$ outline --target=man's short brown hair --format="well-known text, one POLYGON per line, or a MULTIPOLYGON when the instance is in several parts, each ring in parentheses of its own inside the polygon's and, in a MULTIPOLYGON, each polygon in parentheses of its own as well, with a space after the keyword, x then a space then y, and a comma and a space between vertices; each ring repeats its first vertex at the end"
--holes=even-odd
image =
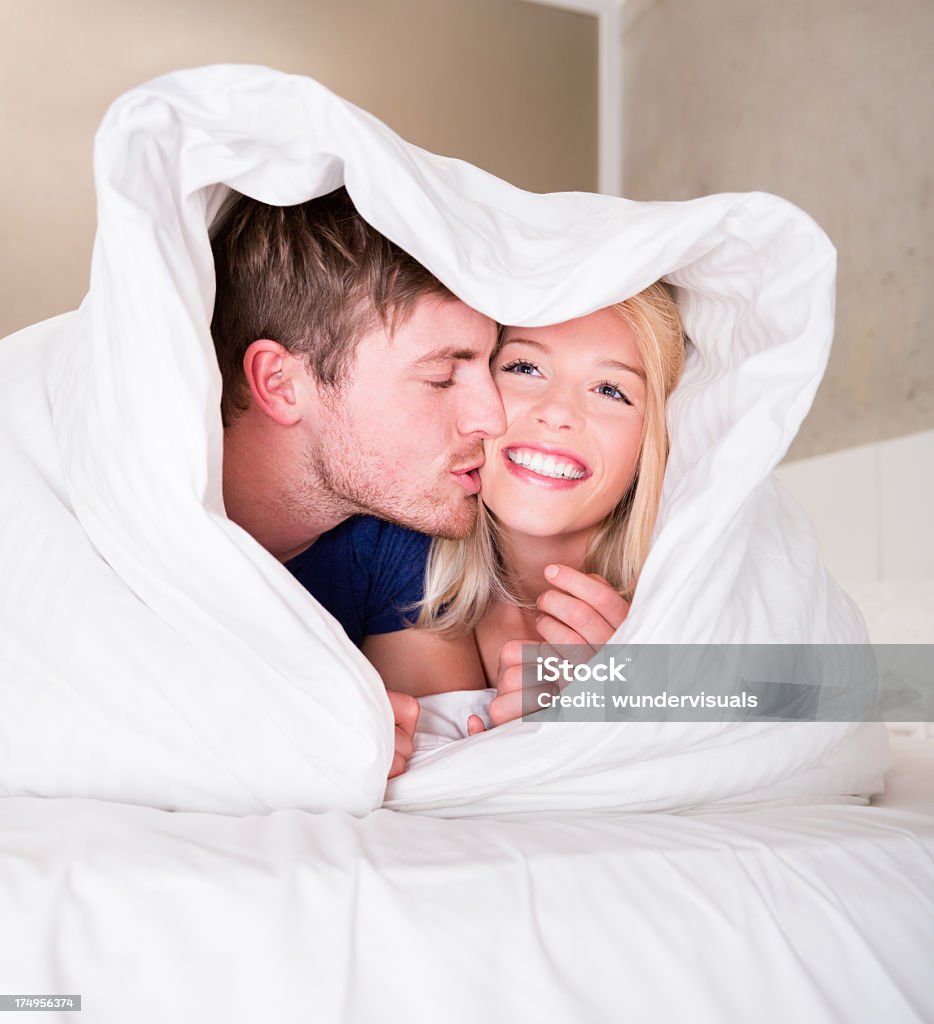
POLYGON ((225 427, 248 407, 249 397, 242 366, 245 350, 257 339, 275 340, 294 355, 303 357, 309 370, 322 385, 338 388, 351 370, 357 341, 381 323, 391 330, 408 316, 419 299, 427 294, 451 299, 451 292, 417 261, 363 220, 343 187, 329 194, 292 207, 275 207, 240 195, 225 212, 212 236, 216 278, 216 295, 211 329, 223 381, 222 414, 225 427))

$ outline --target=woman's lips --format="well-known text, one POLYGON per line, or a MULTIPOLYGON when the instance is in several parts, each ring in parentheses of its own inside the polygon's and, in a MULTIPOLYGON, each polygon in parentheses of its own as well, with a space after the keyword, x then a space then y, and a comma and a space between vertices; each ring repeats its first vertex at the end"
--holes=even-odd
POLYGON ((580 457, 570 451, 549 446, 522 443, 506 446, 501 449, 501 455, 506 467, 514 476, 528 483, 548 489, 567 489, 575 487, 592 475, 589 469, 580 457))

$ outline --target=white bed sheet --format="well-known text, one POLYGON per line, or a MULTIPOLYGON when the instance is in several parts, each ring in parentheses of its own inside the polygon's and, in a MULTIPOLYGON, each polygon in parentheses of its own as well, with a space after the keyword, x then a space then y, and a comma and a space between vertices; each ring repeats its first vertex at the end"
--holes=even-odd
POLYGON ((83 1022, 100 1022, 379 1021, 685 1021, 930 1022, 934 1017, 931 952, 934 947, 934 743, 897 737, 897 766, 884 797, 871 807, 781 807, 691 815, 587 814, 440 820, 382 810, 360 820, 341 812, 316 815, 296 810, 239 818, 80 800, 13 798, 0 801, 0 992, 81 993, 83 1022))

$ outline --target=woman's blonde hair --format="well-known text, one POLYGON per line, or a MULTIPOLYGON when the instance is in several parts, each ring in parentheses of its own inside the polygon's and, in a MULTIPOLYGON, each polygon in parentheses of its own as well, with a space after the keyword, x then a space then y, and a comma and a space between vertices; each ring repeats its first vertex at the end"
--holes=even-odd
MULTIPOLYGON (((685 351, 683 327, 677 305, 669 287, 660 280, 635 296, 612 307, 632 331, 639 350, 646 379, 646 401, 639 456, 632 483, 621 501, 598 525, 586 554, 584 571, 599 573, 625 598, 630 601, 648 552, 656 519, 669 447, 666 419, 666 402, 678 381, 683 367, 685 351)), ((480 498, 477 527, 469 537, 461 540, 434 539, 427 562, 423 600, 417 606, 416 626, 456 635, 474 628, 496 598, 519 604, 502 558, 496 519, 480 498)))

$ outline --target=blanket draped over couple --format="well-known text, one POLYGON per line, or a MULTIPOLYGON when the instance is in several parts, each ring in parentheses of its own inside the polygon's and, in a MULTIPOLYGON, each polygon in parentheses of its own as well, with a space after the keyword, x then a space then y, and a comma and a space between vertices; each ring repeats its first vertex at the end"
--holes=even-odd
POLYGON ((840 643, 866 640, 860 614, 824 570, 812 527, 770 477, 808 411, 826 363, 832 336, 835 252, 819 228, 791 204, 766 194, 718 195, 686 202, 642 203, 591 194, 530 195, 472 166, 407 145, 377 120, 310 80, 261 68, 224 66, 178 72, 134 90, 115 102, 98 133, 94 155, 99 217, 89 294, 79 310, 24 330, 0 343, 0 456, 3 468, 0 603, 0 792, 5 795, 80 796, 167 808, 241 814, 291 807, 362 815, 380 806, 446 816, 570 808, 682 811, 763 801, 846 799, 879 791, 889 755, 881 725, 836 723, 513 723, 436 750, 383 790, 394 743, 391 715, 379 677, 334 621, 277 561, 223 514, 220 379, 210 333, 214 283, 208 228, 230 187, 270 204, 294 205, 345 184, 363 217, 422 262, 462 300, 504 324, 557 323, 629 297, 662 276, 675 288, 690 342, 685 374, 668 407, 672 446, 655 537, 620 643, 840 643))

